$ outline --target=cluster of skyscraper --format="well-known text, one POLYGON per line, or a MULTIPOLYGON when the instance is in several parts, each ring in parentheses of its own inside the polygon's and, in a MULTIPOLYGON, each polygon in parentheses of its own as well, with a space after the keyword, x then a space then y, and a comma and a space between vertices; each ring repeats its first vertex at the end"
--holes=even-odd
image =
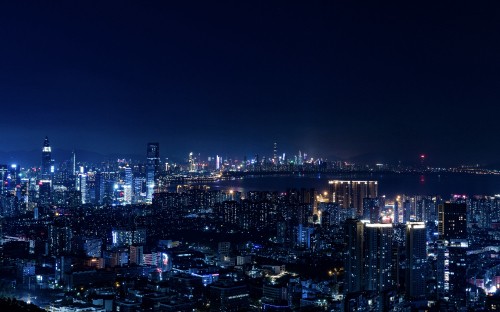
MULTIPOLYGON (((232 190, 213 189, 208 185, 191 185, 186 183, 185 174, 202 172, 205 167, 193 153, 189 155, 176 189, 164 187, 174 174, 161 162, 158 143, 147 143, 145 161, 135 163, 122 160, 96 165, 77 164, 75 152, 70 159, 55 166, 49 141, 46 137, 42 147, 41 167, 22 169, 18 166, 0 166, 1 182, 0 208, 2 217, 15 221, 4 227, 11 233, 33 233, 38 230, 41 235, 24 239, 31 234, 25 234, 5 245, 10 261, 15 262, 20 252, 53 258, 57 283, 78 286, 73 280, 84 273, 72 270, 70 261, 85 262, 83 267, 115 269, 134 264, 145 268, 140 274, 158 275, 160 281, 165 275, 175 279, 178 272, 172 269, 171 256, 180 262, 185 250, 177 257, 158 242, 167 241, 173 233, 194 233, 249 236, 259 241, 259 247, 233 257, 224 243, 217 265, 205 263, 198 267, 201 258, 196 256, 197 265, 184 270, 201 270, 190 277, 201 278, 205 286, 214 282, 222 268, 233 267, 256 279, 252 266, 243 267, 255 256, 293 265, 307 266, 309 260, 316 265, 326 258, 334 286, 326 291, 316 291, 314 299, 307 298, 317 306, 346 311, 400 311, 434 308, 446 311, 455 311, 463 308, 500 307, 492 296, 500 286, 500 248, 496 246, 500 236, 500 197, 455 195, 447 201, 438 196, 398 196, 391 198, 379 195, 379 182, 363 180, 333 180, 328 183, 328 192, 318 192, 312 188, 288 189, 284 192, 270 191, 249 191, 245 194, 232 190)), ((281 268, 272 281, 263 280, 262 296, 255 296, 263 310, 286 309, 297 306, 293 298, 298 292, 297 279, 282 279, 281 268)), ((248 284, 228 287, 237 293, 228 296, 238 308, 248 305, 248 284)), ((32 259, 20 267, 23 277, 35 276, 32 259)), ((275 144, 271 163, 278 165, 282 163, 275 144)), ((228 166, 217 157, 209 160, 222 167, 228 166)), ((210 290, 223 292, 226 286, 215 285, 210 290)), ((90 285, 93 281, 81 280, 82 285, 90 285)))
POLYGON ((17 165, 0 165, 0 178, 3 182, 1 186, 2 214, 7 216, 37 210, 39 205, 77 206, 83 204, 94 204, 98 205, 109 204, 121 205, 137 203, 151 203, 153 194, 161 184, 159 180, 159 175, 162 170, 160 160, 158 143, 147 143, 146 163, 137 162, 132 163, 121 160, 94 165, 82 162, 78 163, 74 152, 69 160, 63 161, 56 167, 52 155, 52 149, 48 137, 43 141, 41 163, 40 167, 22 168, 17 165))
MULTIPOLYGON (((336 181, 330 181, 331 200, 335 205, 335 214, 342 215, 345 237, 345 308, 349 311, 368 308, 363 303, 373 299, 373 308, 382 311, 394 309, 394 300, 402 291, 408 300, 414 302, 421 301, 422 307, 428 306, 430 297, 435 298, 434 304, 438 303, 441 309, 452 311, 466 305, 467 252, 469 245, 467 233, 467 205, 460 201, 440 203, 430 198, 398 196, 394 202, 386 201, 385 197, 378 197, 376 181, 336 181)), ((327 209, 322 218, 331 217, 332 209, 327 209)))
MULTIPOLYGON (((258 154, 253 161, 237 161, 233 164, 230 159, 223 160, 221 156, 209 157, 207 162, 201 160, 199 155, 189 154, 186 167, 178 166, 161 162, 159 143, 148 143, 146 150, 146 161, 142 162, 119 160, 115 162, 104 162, 100 164, 90 164, 82 161, 78 162, 76 152, 72 153, 71 159, 58 162, 57 167, 52 155, 52 149, 48 136, 43 141, 41 163, 40 167, 26 168, 22 169, 18 166, 0 166, 0 178, 4 181, 9 181, 2 185, 3 194, 7 196, 4 210, 7 215, 17 212, 33 211, 38 204, 47 205, 51 204, 60 205, 76 206, 82 204, 95 204, 99 205, 108 204, 121 205, 147 203, 152 203, 154 193, 165 189, 173 178, 176 182, 184 182, 186 177, 179 177, 183 172, 197 179, 210 179, 209 172, 222 170, 226 171, 235 170, 242 170, 250 166, 259 170, 264 170, 270 166, 275 169, 280 168, 288 169, 285 155, 277 155, 277 143, 274 144, 273 155, 267 162, 265 158, 259 159, 258 154), (207 176, 199 178, 198 174, 204 174, 207 176), (172 174, 166 176, 167 171, 172 174), (16 203, 12 202, 16 197, 16 203)), ((290 162, 301 165, 306 163, 307 155, 300 152, 294 159, 290 162)))

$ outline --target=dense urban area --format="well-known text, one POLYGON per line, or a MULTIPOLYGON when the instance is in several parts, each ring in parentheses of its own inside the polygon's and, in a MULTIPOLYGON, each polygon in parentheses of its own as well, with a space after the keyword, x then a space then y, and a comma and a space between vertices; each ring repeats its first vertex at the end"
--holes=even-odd
POLYGON ((190 153, 184 164, 161 162, 158 143, 148 143, 144 161, 118 160, 95 165, 78 160, 74 152, 71 159, 55 163, 49 139, 43 141, 41 165, 27 168, 14 164, 0 165, 1 187, 0 203, 2 242, 1 246, 0 307, 21 311, 41 309, 52 311, 276 311, 489 311, 500 309, 500 246, 500 196, 491 194, 454 195, 448 196, 403 194, 390 198, 379 193, 379 182, 374 180, 332 179, 320 190, 308 188, 291 188, 283 192, 257 190, 244 193, 231 189, 214 189, 211 182, 222 179, 238 179, 248 174, 303 174, 319 172, 386 171, 401 174, 424 172, 467 172, 471 174, 496 174, 494 170, 466 167, 446 169, 431 168, 425 164, 425 155, 421 155, 417 165, 409 166, 377 164, 373 167, 311 158, 301 152, 290 158, 278 154, 275 143, 272 156, 234 161, 215 156, 204 161, 190 153))

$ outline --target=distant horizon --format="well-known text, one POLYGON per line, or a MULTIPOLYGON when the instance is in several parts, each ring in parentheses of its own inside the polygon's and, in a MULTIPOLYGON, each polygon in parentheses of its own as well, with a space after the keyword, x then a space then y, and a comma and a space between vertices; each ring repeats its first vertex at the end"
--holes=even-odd
MULTIPOLYGON (((53 155, 61 156, 61 154, 68 154, 61 159, 56 159, 59 157, 53 157, 56 163, 66 161, 70 159, 70 154, 75 151, 78 159, 79 154, 83 153, 84 157, 80 160, 84 162, 105 161, 109 161, 121 159, 140 161, 146 159, 146 147, 148 142, 144 143, 144 152, 123 153, 117 152, 104 153, 99 151, 79 148, 73 148, 55 147, 49 137, 53 155)), ((392 165, 400 163, 406 166, 418 165, 422 154, 416 154, 413 159, 403 159, 385 158, 384 155, 376 155, 373 153, 366 153, 349 157, 340 157, 333 155, 312 154, 305 150, 298 150, 292 154, 285 152, 287 158, 297 156, 299 151, 306 153, 308 158, 321 159, 325 161, 342 161, 353 162, 359 164, 375 165, 377 163, 392 165)), ((161 142, 160 143, 160 157, 162 160, 171 159, 175 162, 181 162, 186 160, 190 152, 194 153, 195 157, 201 156, 203 161, 207 161, 208 157, 213 157, 218 156, 224 159, 230 159, 242 161, 246 156, 248 161, 253 159, 256 154, 260 157, 272 158, 272 150, 266 153, 251 153, 240 155, 227 153, 207 152, 197 152, 196 149, 188 150, 183 153, 164 153, 161 142)), ((0 161, 5 163, 7 155, 12 158, 8 162, 13 163, 17 161, 11 157, 20 154, 26 159, 32 159, 31 164, 25 164, 30 166, 37 164, 38 160, 41 156, 41 150, 42 144, 40 144, 40 149, 35 148, 22 150, 15 150, 5 151, 0 149, 0 161)), ((426 165, 433 167, 438 167, 440 166, 451 167, 464 165, 469 166, 475 165, 486 166, 494 166, 498 164, 494 162, 486 163, 475 162, 463 163, 434 164, 429 159, 429 155, 425 153, 426 159, 426 165)), ((278 150, 278 155, 282 156, 283 153, 278 150)))

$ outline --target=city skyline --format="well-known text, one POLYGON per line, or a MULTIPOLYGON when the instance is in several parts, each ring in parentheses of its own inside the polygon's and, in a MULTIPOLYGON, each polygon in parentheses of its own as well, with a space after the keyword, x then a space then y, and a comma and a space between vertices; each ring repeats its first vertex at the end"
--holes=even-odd
POLYGON ((250 311, 254 312, 291 311, 399 312, 406 311, 499 311, 500 307, 500 152, 494 137, 499 131, 500 5, 496 3, 364 3, 341 1, 170 2, 166 1, 59 1, 27 1, 0 2, 0 104, 3 109, 0 142, 0 311, 176 311, 193 312, 250 311))
POLYGON ((479 163, 497 163, 499 150, 492 143, 491 135, 499 130, 495 117, 498 113, 496 79, 499 63, 496 55, 499 45, 495 39, 499 24, 493 13, 499 10, 494 4, 450 6, 445 4, 421 5, 400 4, 393 6, 370 4, 363 6, 347 3, 291 3, 215 4, 199 3, 193 6, 162 3, 139 4, 101 3, 96 7, 86 4, 65 3, 48 5, 34 2, 29 4, 3 3, 0 23, 4 48, 0 52, 2 70, 0 74, 2 107, 12 110, 12 118, 5 118, 0 130, 10 134, 0 138, 1 151, 31 150, 38 146, 40 136, 49 136, 64 150, 80 149, 107 154, 141 154, 145 142, 159 142, 168 155, 180 155, 194 148, 205 154, 215 151, 229 155, 267 154, 275 141, 290 151, 306 150, 313 154, 346 159, 368 154, 376 161, 400 160, 408 163, 421 153, 431 155, 436 164, 479 163))
MULTIPOLYGON (((262 160, 266 160, 270 162, 274 162, 279 159, 284 161, 283 156, 288 160, 298 156, 304 157, 304 160, 317 159, 324 161, 343 161, 364 164, 376 165, 376 163, 383 164, 403 164, 399 160, 378 158, 385 161, 378 162, 370 154, 349 158, 343 158, 333 155, 329 157, 327 155, 313 154, 306 150, 289 151, 285 146, 283 149, 278 150, 276 141, 272 146, 272 150, 263 151, 262 153, 256 152, 249 152, 248 154, 238 155, 231 153, 220 153, 216 151, 210 151, 202 153, 195 148, 175 154, 171 150, 158 156, 160 160, 170 160, 176 162, 188 162, 191 156, 195 157, 200 161, 205 161, 209 158, 219 157, 224 160, 228 159, 241 161, 248 160, 255 160, 256 157, 262 160)), ((67 161, 75 155, 83 155, 80 160, 86 162, 94 162, 109 161, 119 159, 124 159, 134 161, 144 161, 145 157, 144 152, 139 150, 135 153, 122 154, 118 153, 103 154, 98 151, 83 150, 78 148, 70 149, 66 149, 56 146, 50 146, 55 155, 51 160, 56 162, 67 161)), ((39 159, 40 148, 35 149, 14 151, 0 151, 0 161, 7 164, 16 163, 26 166, 35 165, 40 162, 39 159)), ((428 157, 423 154, 418 154, 412 159, 407 160, 403 165, 420 165, 423 158, 428 157)), ((48 136, 45 136, 42 151, 46 147, 48 136)), ((143 149, 153 143, 149 142, 144 144, 143 149)))
MULTIPOLYGON (((140 152, 129 154, 105 154, 97 152, 78 149, 66 150, 62 148, 52 146, 49 142, 49 137, 45 135, 42 146, 42 161, 39 160, 40 148, 27 151, 0 151, 0 164, 14 164, 26 167, 35 166, 45 167, 45 171, 52 165, 57 167, 60 163, 69 161, 77 156, 79 162, 88 163, 95 163, 115 161, 121 162, 125 160, 134 163, 149 162, 151 144, 156 146, 155 158, 161 163, 179 164, 190 163, 194 158, 197 162, 204 163, 217 160, 224 161, 246 163, 257 163, 261 162, 278 165, 290 163, 301 165, 306 162, 313 163, 317 161, 335 163, 341 162, 346 165, 367 166, 371 168, 411 168, 419 170, 426 169, 445 169, 437 163, 431 163, 427 154, 419 154, 405 161, 393 159, 376 158, 372 155, 368 154, 350 158, 330 157, 319 154, 311 154, 306 150, 291 151, 278 149, 279 144, 274 142, 271 150, 261 154, 256 152, 243 155, 225 154, 215 151, 200 153, 195 148, 180 154, 165 153, 160 156, 159 149, 160 142, 149 142, 144 145, 147 149, 146 154, 140 152)), ((448 169, 459 168, 497 170, 499 163, 493 163, 481 164, 477 163, 461 163, 448 169)))

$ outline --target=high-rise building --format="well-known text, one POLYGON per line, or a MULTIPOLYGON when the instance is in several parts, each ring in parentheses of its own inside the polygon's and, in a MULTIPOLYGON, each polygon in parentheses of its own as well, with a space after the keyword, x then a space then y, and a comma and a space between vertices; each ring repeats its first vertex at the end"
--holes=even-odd
POLYGON ((64 223, 59 223, 52 225, 48 226, 48 237, 49 249, 50 255, 56 256, 67 253, 71 252, 72 229, 64 223))
POLYGON ((410 218, 412 210, 412 203, 410 199, 406 199, 403 203, 402 209, 403 217, 403 223, 405 223, 410 222, 410 218))
POLYGON ((7 178, 8 174, 8 170, 7 165, 0 165, 0 195, 2 195, 2 197, 7 189, 7 187, 6 182, 8 185, 7 178))
POLYGON ((215 164, 216 170, 218 170, 220 169, 221 160, 221 156, 220 158, 217 154, 216 159, 216 166, 215 164))
POLYGON ((438 229, 440 241, 438 243, 437 277, 439 298, 445 302, 448 302, 457 308, 465 305, 466 295, 467 248, 468 250, 467 229, 467 207, 465 203, 453 203, 447 202, 438 206, 438 229))
POLYGON ((363 201, 363 219, 366 220, 370 220, 371 223, 377 223, 379 222, 381 209, 379 208, 384 206, 383 198, 379 197, 375 198, 364 198, 363 201))
POLYGON ((345 241, 346 245, 345 260, 345 293, 357 292, 362 290, 363 272, 363 250, 364 228, 364 223, 355 219, 347 219, 345 223, 345 241))
POLYGON ((311 247, 311 239, 314 232, 314 228, 310 227, 306 227, 301 224, 299 224, 296 228, 296 242, 295 242, 297 247, 300 248, 310 249, 311 247))
POLYGON ((447 202, 438 206, 438 227, 439 235, 440 239, 449 241, 451 239, 467 239, 467 207, 465 203, 453 203, 447 202))
POLYGON ((399 205, 397 201, 395 201, 393 205, 393 224, 397 225, 398 223, 399 225, 399 205))
POLYGON ((275 142, 273 146, 273 162, 275 165, 278 164, 278 160, 277 147, 277 143, 275 142))
POLYGON ((50 204, 51 200, 51 194, 52 184, 50 180, 41 180, 39 183, 39 203, 43 205, 47 205, 50 204))
POLYGON ((131 245, 130 248, 130 263, 142 265, 143 264, 143 260, 144 248, 142 245, 131 245))
POLYGON ((194 172, 196 171, 196 167, 195 158, 194 160, 193 152, 190 152, 188 158, 189 166, 189 170, 190 172, 194 172))
POLYGON ((133 188, 133 177, 132 170, 133 169, 126 165, 125 170, 125 174, 124 187, 123 185, 124 191, 124 204, 132 204, 133 188))
POLYGON ((408 298, 413 299, 420 299, 425 297, 426 285, 424 265, 425 265, 427 256, 426 247, 426 228, 424 222, 408 222, 406 225, 406 254, 408 261, 406 271, 406 293, 408 298))
POLYGON ((147 143, 147 155, 146 178, 146 184, 147 190, 146 201, 151 204, 154 191, 156 180, 158 177, 160 166, 159 143, 147 143))
POLYGON ((96 172, 95 178, 95 182, 96 186, 95 187, 95 196, 97 204, 102 204, 103 202, 104 197, 105 193, 105 183, 103 174, 100 172, 96 172))
POLYGON ((345 241, 346 247, 344 268, 345 266, 345 295, 348 296, 354 293, 359 293, 366 291, 375 295, 378 299, 376 303, 380 310, 384 310, 384 303, 388 294, 395 284, 393 244, 393 228, 392 224, 384 224, 376 223, 372 224, 365 220, 361 221, 356 219, 347 219, 345 223, 345 241))
POLYGON ((51 171, 52 163, 51 148, 48 137, 46 136, 44 140, 42 151, 41 173, 41 179, 44 180, 51 180, 51 175, 52 177, 51 171))
POLYGON ((87 203, 97 204, 96 203, 96 171, 89 170, 87 173, 86 182, 86 187, 87 197, 86 199, 87 203))
POLYGON ((363 215, 363 198, 376 198, 378 195, 378 181, 352 181, 332 180, 329 181, 331 198, 333 203, 338 203, 340 208, 354 208, 357 216, 362 217, 363 215))
POLYGON ((366 223, 365 228, 364 243, 365 247, 364 264, 364 271, 363 278, 365 282, 365 290, 368 290, 380 292, 387 290, 393 286, 392 265, 392 247, 393 229, 392 224, 386 224, 374 223, 376 224, 366 223))
POLYGON ((74 150, 72 152, 71 170, 71 175, 76 175, 76 154, 74 150))
POLYGON ((81 203, 84 204, 89 203, 89 199, 87 185, 87 174, 83 173, 80 173, 78 177, 79 184, 77 190, 79 190, 81 194, 81 203))

